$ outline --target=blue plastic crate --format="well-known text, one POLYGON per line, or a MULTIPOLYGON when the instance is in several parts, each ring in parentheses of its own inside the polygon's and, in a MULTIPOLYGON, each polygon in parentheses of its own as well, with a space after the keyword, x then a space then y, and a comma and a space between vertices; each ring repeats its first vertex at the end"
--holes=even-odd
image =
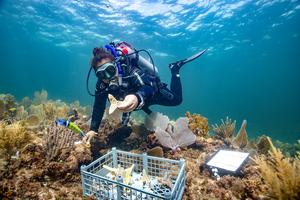
POLYGON ((81 166, 81 172, 83 195, 86 196, 93 196, 100 200, 163 200, 178 200, 182 199, 185 185, 185 162, 183 159, 178 161, 164 158, 153 157, 146 154, 138 154, 117 150, 115 147, 110 152, 91 163, 87 166, 81 166), (135 186, 134 184, 127 184, 123 183, 123 177, 117 175, 114 180, 108 177, 109 171, 103 167, 105 165, 114 168, 120 167, 124 168, 128 168, 134 164, 133 172, 136 174, 142 174, 144 170, 151 179, 154 182, 157 178, 161 180, 162 178, 167 176, 171 185, 156 184, 152 184, 152 181, 147 189, 135 186))

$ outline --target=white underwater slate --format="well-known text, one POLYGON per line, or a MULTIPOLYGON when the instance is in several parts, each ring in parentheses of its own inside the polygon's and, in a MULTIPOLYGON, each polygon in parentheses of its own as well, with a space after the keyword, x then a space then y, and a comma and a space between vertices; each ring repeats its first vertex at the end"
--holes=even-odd
POLYGON ((240 167, 249 155, 249 153, 239 152, 235 151, 221 150, 220 151, 216 153, 216 155, 206 164, 210 166, 219 168, 234 172, 240 167))

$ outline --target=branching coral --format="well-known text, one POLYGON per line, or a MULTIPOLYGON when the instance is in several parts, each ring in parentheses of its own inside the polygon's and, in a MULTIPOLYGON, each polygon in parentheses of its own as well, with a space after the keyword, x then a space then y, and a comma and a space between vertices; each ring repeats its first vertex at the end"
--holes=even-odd
POLYGON ((54 107, 55 105, 55 117, 58 118, 66 118, 68 113, 70 109, 69 106, 66 105, 68 104, 55 102, 54 107))
POLYGON ((46 119, 51 120, 53 120, 55 117, 55 108, 53 104, 53 102, 49 101, 43 104, 41 105, 43 105, 43 109, 46 117, 46 119))
POLYGON ((269 141, 271 145, 271 149, 269 152, 270 156, 268 157, 264 155, 259 157, 255 157, 255 161, 260 168, 261 173, 264 180, 269 186, 270 190, 270 196, 276 199, 283 200, 287 200, 300 199, 300 156, 299 152, 297 157, 293 158, 284 157, 281 151, 273 146, 273 144, 269 141))
POLYGON ((38 126, 40 122, 40 120, 38 116, 36 115, 31 115, 27 117, 25 122, 26 122, 27 125, 31 127, 38 126))
POLYGON ((13 118, 16 114, 16 105, 14 96, 10 94, 0 94, 0 120, 13 118))
POLYGON ((6 110, 10 110, 16 108, 15 97, 13 96, 14 95, 9 94, 5 95, 4 100, 6 103, 6 110))
POLYGON ((212 129, 214 133, 215 131, 216 136, 223 139, 232 137, 234 133, 236 125, 236 121, 234 120, 233 122, 227 115, 225 122, 222 118, 221 121, 222 123, 220 125, 214 124, 216 125, 212 125, 212 129))
POLYGON ((194 133, 198 136, 206 137, 208 134, 208 119, 198 114, 190 114, 190 112, 186 112, 186 114, 185 114, 189 121, 189 127, 192 131, 194 133))
POLYGON ((39 117, 38 118, 42 121, 46 118, 46 114, 45 112, 42 104, 38 105, 31 105, 29 108, 29 113, 27 114, 31 115, 35 115, 39 117))
POLYGON ((29 107, 32 103, 32 102, 29 97, 24 97, 21 102, 21 105, 24 106, 25 109, 29 108, 29 107))
POLYGON ((285 143, 280 141, 276 141, 275 140, 274 145, 277 147, 287 156, 291 156, 293 157, 297 155, 297 152, 300 152, 300 140, 298 140, 297 143, 289 144, 291 143, 285 143))
POLYGON ((36 91, 34 94, 34 98, 33 103, 36 105, 38 105, 46 102, 48 98, 48 94, 46 90, 42 90, 39 92, 40 91, 36 91))
POLYGON ((40 105, 41 106, 43 107, 43 111, 45 115, 45 119, 50 120, 50 121, 55 119, 58 118, 66 118, 68 113, 70 109, 70 108, 67 104, 60 101, 55 101, 49 100, 40 105))
POLYGON ((64 152, 68 152, 73 148, 74 142, 79 138, 72 131, 63 127, 53 126, 52 126, 47 129, 47 132, 44 137, 44 148, 47 153, 46 158, 48 161, 55 160, 59 160, 61 155, 64 152))
POLYGON ((18 120, 21 120, 26 118, 28 116, 28 112, 25 110, 24 106, 18 106, 16 112, 16 116, 14 117, 18 120))
POLYGON ((5 104, 4 100, 0 99, 0 120, 4 118, 5 116, 5 104))
POLYGON ((29 142, 32 137, 31 136, 24 126, 19 123, 15 123, 8 125, 6 123, 2 122, 0 124, 0 148, 3 152, 7 158, 15 153, 22 148, 25 144, 29 142))

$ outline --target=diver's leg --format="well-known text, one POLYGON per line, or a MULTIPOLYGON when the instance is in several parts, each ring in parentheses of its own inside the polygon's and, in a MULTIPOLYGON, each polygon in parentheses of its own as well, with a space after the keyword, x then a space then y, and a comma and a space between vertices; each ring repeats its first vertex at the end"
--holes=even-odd
POLYGON ((154 105, 172 106, 176 106, 181 104, 182 102, 182 87, 181 80, 179 75, 179 71, 176 73, 172 73, 171 81, 169 90, 166 85, 160 88, 158 93, 156 93, 154 97, 145 105, 143 110, 148 114, 151 114, 152 111, 149 108, 149 106, 154 105))
POLYGON ((163 87, 159 89, 159 93, 156 95, 155 96, 153 102, 152 102, 148 105, 159 104, 157 105, 172 106, 176 106, 181 104, 182 100, 182 87, 181 83, 180 76, 175 74, 172 74, 170 89, 167 88, 166 85, 163 87))
POLYGON ((182 99, 182 86, 180 77, 179 73, 172 73, 170 88, 174 95, 174 100, 172 101, 176 101, 174 103, 179 105, 180 103, 181 105, 182 99))

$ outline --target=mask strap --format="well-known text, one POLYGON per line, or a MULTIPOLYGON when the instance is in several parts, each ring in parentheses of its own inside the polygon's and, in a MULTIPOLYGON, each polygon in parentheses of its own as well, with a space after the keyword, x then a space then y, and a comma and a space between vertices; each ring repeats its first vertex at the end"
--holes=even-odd
POLYGON ((119 85, 122 85, 122 70, 120 62, 118 61, 119 59, 117 58, 119 58, 117 53, 114 47, 110 45, 105 45, 105 48, 111 52, 115 58, 115 59, 117 63, 118 79, 119 85))

